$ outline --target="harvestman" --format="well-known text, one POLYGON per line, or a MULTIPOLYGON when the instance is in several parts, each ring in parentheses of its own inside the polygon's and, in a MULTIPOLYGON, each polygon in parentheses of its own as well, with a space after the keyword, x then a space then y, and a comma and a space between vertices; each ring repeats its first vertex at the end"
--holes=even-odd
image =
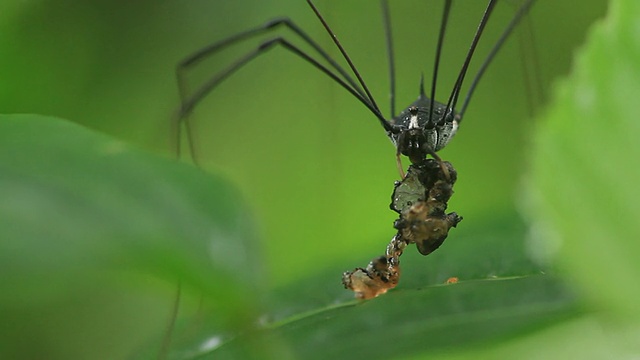
MULTIPOLYGON (((254 59, 277 45, 296 55, 325 74, 356 98, 376 117, 396 148, 397 167, 403 181, 396 184, 394 198, 404 185, 410 187, 409 195, 400 195, 392 204, 392 209, 401 214, 400 218, 394 226, 399 231, 387 248, 386 255, 373 260, 367 269, 357 268, 352 272, 345 273, 343 280, 355 281, 360 288, 353 288, 359 298, 367 298, 376 296, 395 286, 399 275, 399 257, 408 243, 416 243, 420 252, 426 255, 438 248, 446 236, 449 228, 461 220, 455 213, 444 214, 456 173, 449 163, 442 162, 436 153, 447 145, 456 133, 478 83, 503 44, 536 0, 525 0, 517 11, 480 66, 458 111, 455 110, 466 74, 477 45, 492 12, 498 0, 489 0, 457 78, 446 104, 435 100, 438 69, 450 11, 453 0, 446 0, 439 32, 429 98, 425 94, 423 77, 420 83, 420 93, 418 99, 397 115, 395 111, 395 68, 388 0, 381 0, 389 66, 390 90, 390 118, 386 120, 360 74, 336 36, 311 0, 306 1, 330 36, 351 71, 351 75, 325 52, 317 43, 289 18, 278 18, 259 26, 236 34, 202 48, 181 61, 176 69, 181 105, 173 124, 177 157, 181 155, 181 128, 184 122, 191 158, 197 164, 192 132, 188 117, 199 103, 223 81, 254 59), (192 94, 187 95, 185 73, 202 61, 233 45, 274 30, 279 27, 287 28, 314 50, 327 66, 280 35, 274 36, 238 58, 227 67, 212 76, 192 94), (425 206, 413 187, 421 189, 421 185, 429 192, 444 192, 435 203, 427 205, 438 209, 445 224, 435 226, 442 232, 435 237, 431 236, 434 227, 428 227, 426 233, 408 231, 407 222, 424 221, 413 216, 423 216, 425 206), (417 180, 414 185, 408 185, 416 172, 421 173, 431 160, 425 158, 430 154, 438 163, 443 177, 430 186, 417 180), (399 155, 406 155, 413 164, 406 179, 399 155), (370 270, 377 273, 378 278, 371 279, 370 270), (440 189, 436 184, 445 184, 440 189)), ((174 316, 163 341, 162 355, 166 355, 177 311, 180 295, 180 286, 174 308, 174 316)), ((439 173, 433 168, 427 172, 433 177, 439 173)))
POLYGON ((395 68, 388 0, 381 0, 383 11, 387 51, 389 63, 390 91, 390 120, 384 117, 363 79, 344 48, 319 11, 311 0, 306 0, 341 53, 357 81, 294 22, 287 18, 279 18, 206 46, 184 59, 177 67, 177 77, 181 101, 181 105, 174 126, 176 153, 180 156, 181 127, 184 122, 191 157, 197 164, 197 159, 193 143, 193 136, 189 122, 188 116, 201 101, 222 82, 255 58, 278 45, 312 65, 332 79, 362 103, 376 117, 396 148, 396 163, 402 179, 404 174, 399 155, 406 155, 413 165, 419 163, 429 155, 442 163, 436 152, 444 148, 456 133, 475 90, 485 71, 516 26, 531 7, 535 0, 525 0, 492 48, 477 72, 459 110, 455 110, 466 73, 483 31, 498 0, 489 0, 450 95, 446 104, 435 100, 438 69, 451 6, 453 0, 445 0, 445 4, 439 32, 430 93, 430 98, 425 95, 423 78, 421 80, 419 98, 396 116, 395 109, 395 68), (318 57, 325 61, 327 66, 280 35, 263 42, 255 48, 238 58, 227 67, 211 77, 191 95, 187 96, 185 73, 202 61, 232 45, 252 38, 266 32, 269 32, 279 27, 286 27, 316 52, 318 57))

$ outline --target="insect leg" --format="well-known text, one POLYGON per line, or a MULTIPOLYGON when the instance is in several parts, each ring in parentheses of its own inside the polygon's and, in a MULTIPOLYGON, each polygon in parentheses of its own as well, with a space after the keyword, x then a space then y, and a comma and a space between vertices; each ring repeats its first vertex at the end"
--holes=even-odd
MULTIPOLYGON (((451 0, 447 0, 445 3, 445 6, 442 17, 440 30, 439 31, 437 47, 436 52, 436 57, 434 63, 434 68, 432 80, 430 104, 430 111, 428 120, 427 124, 432 123, 433 113, 435 105, 436 88, 438 71, 440 59, 441 58, 442 46, 444 39, 449 15, 452 2, 451 0)), ((421 86, 422 96, 423 94, 423 86, 421 86)), ((443 121, 444 121, 445 117, 442 117, 443 121)))
MULTIPOLYGON (((179 125, 180 121, 183 120, 187 129, 187 136, 190 143, 192 143, 192 138, 189 128, 189 123, 188 116, 199 102, 205 97, 223 81, 256 57, 264 53, 276 45, 281 45, 286 49, 300 57, 330 77, 355 97, 369 109, 372 113, 378 117, 380 121, 386 123, 386 120, 368 99, 364 97, 344 80, 337 75, 324 65, 282 37, 276 37, 261 44, 254 50, 247 53, 223 70, 217 73, 207 81, 189 97, 184 100, 176 116, 178 149, 180 140, 179 125)), ((192 158, 197 164, 197 158, 194 149, 192 145, 190 148, 192 158)))
MULTIPOLYGON (((362 97, 366 96, 362 89, 344 69, 330 57, 328 53, 321 48, 311 37, 292 21, 288 18, 279 18, 270 21, 260 26, 250 29, 244 31, 222 40, 209 45, 188 56, 179 63, 176 69, 176 75, 181 105, 183 108, 188 98, 188 92, 186 84, 186 72, 194 67, 200 62, 233 45, 273 30, 278 27, 283 26, 289 29, 311 47, 336 71, 343 76, 343 78, 362 97)), ((191 130, 186 116, 176 118, 172 128, 177 138, 175 141, 177 156, 180 157, 180 152, 181 148, 180 143, 180 123, 184 121, 191 154, 195 153, 193 146, 191 130)))
MULTIPOLYGON (((492 12, 497 0, 491 0, 487 6, 480 23, 477 29, 466 57, 449 99, 447 104, 446 111, 451 112, 456 105, 462 84, 476 47, 492 12)), ((445 118, 449 114, 445 113, 445 118)))
POLYGON ((359 93, 364 97, 365 94, 359 86, 343 68, 330 57, 328 53, 321 48, 312 38, 291 20, 288 18, 279 18, 270 21, 260 26, 241 32, 230 37, 209 45, 199 50, 187 57, 178 64, 176 72, 182 98, 186 97, 186 87, 184 83, 184 72, 198 64, 199 62, 232 45, 275 29, 280 26, 284 26, 300 37, 306 43, 310 46, 338 72, 342 75, 347 82, 359 93))
POLYGON ((379 109, 374 99, 357 69, 343 47, 335 34, 331 29, 319 11, 315 6, 311 0, 307 0, 307 2, 310 6, 326 30, 341 53, 343 57, 347 62, 352 71, 355 75, 359 82, 362 86, 366 94, 368 99, 375 110, 378 117, 381 121, 381 124, 387 132, 395 131, 391 125, 387 120, 383 118, 379 109))
POLYGON ((172 335, 175 327, 180 306, 180 302, 182 291, 181 281, 178 281, 176 293, 175 297, 171 311, 169 322, 162 340, 161 348, 157 359, 166 359, 168 354, 171 342, 172 335))
MULTIPOLYGON (((463 116, 469 104, 469 102, 480 80, 491 62, 514 29, 520 21, 529 10, 535 0, 527 0, 519 9, 513 17, 508 25, 485 59, 480 68, 476 74, 468 91, 462 106, 459 112, 459 122, 461 122, 463 116)), ((459 87, 457 92, 459 93, 459 87)))
POLYGON ((519 38, 522 70, 526 86, 525 89, 529 114, 532 118, 535 113, 536 106, 540 104, 544 101, 544 91, 542 87, 541 70, 538 60, 538 52, 536 48, 536 44, 531 17, 527 16, 521 21, 524 22, 520 25, 519 38))
MULTIPOLYGON (((389 68, 390 92, 390 118, 394 118, 396 114, 395 111, 395 85, 396 81, 395 76, 395 64, 393 46, 393 40, 391 28, 390 17, 390 12, 388 4, 388 0, 381 0, 383 18, 388 60, 389 68)), ((401 170, 401 164, 400 167, 401 170)))

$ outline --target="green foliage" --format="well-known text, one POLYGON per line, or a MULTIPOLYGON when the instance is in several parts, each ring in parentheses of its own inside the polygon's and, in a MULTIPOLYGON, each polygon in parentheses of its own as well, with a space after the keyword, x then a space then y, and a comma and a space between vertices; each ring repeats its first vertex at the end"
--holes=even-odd
POLYGON ((571 81, 564 82, 557 92, 557 105, 550 110, 536 138, 537 151, 532 171, 541 208, 540 227, 548 227, 551 245, 556 247, 554 254, 562 265, 572 272, 593 301, 619 311, 623 315, 640 319, 640 313, 635 299, 640 298, 640 287, 627 285, 635 282, 640 276, 640 265, 637 260, 640 249, 640 228, 636 220, 640 210, 638 185, 640 178, 635 162, 640 154, 640 144, 636 136, 640 133, 634 103, 640 94, 640 39, 631 30, 636 22, 634 14, 640 13, 638 2, 613 2, 609 18, 591 34, 589 45, 577 59, 571 81))
POLYGON ((133 149, 121 142, 68 122, 36 115, 4 116, 0 117, 0 263, 3 275, 0 279, 1 346, 4 358, 86 358, 103 353, 119 358, 166 326, 171 316, 171 302, 180 281, 186 295, 202 296, 218 315, 217 321, 227 327, 246 320, 249 299, 257 295, 261 269, 253 255, 257 246, 240 196, 225 183, 194 168, 133 149))
MULTIPOLYGON (((167 355, 171 358, 510 358, 617 357, 637 355, 638 314, 638 234, 638 173, 633 166, 639 152, 634 100, 638 95, 640 52, 634 24, 640 9, 632 0, 613 1, 607 19, 592 30, 571 71, 552 96, 552 103, 536 125, 530 164, 526 161, 527 124, 513 120, 527 111, 511 85, 519 72, 507 66, 500 76, 486 78, 502 106, 485 101, 480 90, 460 134, 443 154, 461 174, 450 207, 466 218, 439 250, 425 258, 409 247, 402 258, 403 274, 399 288, 379 298, 359 303, 339 286, 340 271, 363 265, 383 249, 393 233, 391 211, 385 216, 394 177, 391 147, 380 146, 380 130, 375 122, 354 120, 367 115, 322 78, 310 74, 303 93, 298 76, 307 76, 309 67, 277 51, 241 73, 196 113, 197 147, 205 167, 220 169, 214 174, 150 153, 65 120, 37 115, 0 115, 0 331, 0 358, 150 358, 167 355), (526 163, 527 222, 513 211, 512 198, 526 163), (459 284, 443 285, 448 277, 459 277, 459 284), (178 316, 175 326, 170 326, 176 305, 178 316)), ((15 18, 2 13, 1 47, 14 56, 1 59, 7 80, 2 87, 2 112, 35 112, 59 115, 167 153, 172 106, 170 89, 172 68, 181 55, 211 39, 210 34, 196 33, 178 19, 195 19, 193 24, 211 24, 201 10, 170 2, 149 12, 145 27, 135 20, 145 6, 134 5, 110 17, 103 14, 109 4, 85 5, 73 11, 36 1, 31 5, 11 5, 15 18), (165 26, 174 26, 172 36, 154 43, 143 40, 165 26), (149 53, 150 64, 133 56, 118 64, 118 56, 99 56, 115 49, 119 55, 149 53), (70 21, 55 26, 35 20, 65 13, 70 21), (74 47, 40 36, 48 33, 57 40, 73 34, 74 47), (166 43, 181 37, 189 39, 165 54, 166 43), (113 17, 122 20, 120 34, 111 32, 113 17), (78 56, 63 55, 73 47, 78 56)), ((352 46, 365 76, 385 68, 383 62, 363 61, 379 29, 352 46)), ((223 34, 264 21, 266 5, 236 24, 224 19, 212 26, 223 34)), ((548 51, 559 60, 555 75, 568 65, 569 51, 548 51)), ((314 23, 303 3, 290 10, 306 24, 314 23)), ((363 24, 337 21, 336 32, 348 34, 363 24)), ((349 13, 349 6, 318 4, 332 14, 349 13)), ((364 20, 378 15, 378 10, 360 6, 364 20)), ((373 78, 374 93, 384 93, 385 84, 373 78)), ((407 54, 413 41, 400 42, 399 53, 407 54)), ((415 96, 400 92, 401 104, 415 96)), ((218 5, 217 10, 233 11, 232 5, 218 5)), ((416 79, 402 70, 399 79, 416 79)), ((579 42, 579 32, 566 35, 579 42)), ((548 36, 543 44, 557 47, 548 36)))
POLYGON ((613 1, 608 18, 589 35, 589 43, 577 58, 571 79, 561 84, 556 95, 556 105, 550 109, 536 136, 531 189, 538 203, 535 225, 543 236, 539 245, 547 247, 549 259, 557 263, 596 309, 602 310, 600 316, 606 321, 609 332, 614 333, 616 357, 639 352, 637 337, 640 315, 636 300, 640 297, 640 289, 636 286, 640 268, 637 260, 640 253, 640 227, 637 222, 640 174, 635 166, 640 150, 637 138, 640 131, 637 108, 633 105, 640 94, 640 40, 635 31, 640 5, 633 1, 613 1))

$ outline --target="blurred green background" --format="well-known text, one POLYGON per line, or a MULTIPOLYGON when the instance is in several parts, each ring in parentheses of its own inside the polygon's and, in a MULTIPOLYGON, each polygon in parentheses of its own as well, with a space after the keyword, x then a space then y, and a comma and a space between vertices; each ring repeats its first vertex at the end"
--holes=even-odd
MULTIPOLYGON (((381 254, 394 232, 391 226, 396 216, 388 207, 394 181, 398 179, 393 148, 376 119, 362 105, 331 80, 285 50, 277 48, 253 62, 216 89, 193 113, 196 147, 204 170, 227 178, 238 187, 258 224, 261 242, 255 250, 266 267, 266 288, 275 289, 317 287, 334 291, 316 303, 325 305, 335 300, 335 292, 345 299, 352 295, 340 289, 340 272, 364 265, 373 257, 381 254)), ((0 113, 35 113, 62 117, 171 158, 176 156, 172 146, 171 119, 179 105, 175 74, 176 64, 189 54, 207 44, 279 16, 289 16, 337 59, 340 55, 304 1, 90 1, 5 1, 0 4, 0 113)), ((582 2, 538 0, 525 24, 532 26, 537 56, 523 56, 518 34, 511 39, 491 66, 478 89, 456 138, 439 155, 454 164, 460 176, 449 208, 466 218, 438 252, 426 259, 406 253, 404 265, 418 275, 401 283, 399 289, 439 283, 450 276, 468 275, 473 278, 534 272, 529 264, 523 271, 498 254, 525 248, 520 237, 508 245, 491 236, 474 236, 490 222, 495 233, 525 232, 516 210, 527 162, 533 124, 532 115, 542 109, 556 79, 570 72, 573 54, 585 38, 588 27, 606 12, 606 0, 591 0, 582 2), (523 67, 537 63, 542 99, 526 88, 531 85, 523 74, 523 67), (452 263, 461 260, 480 263, 461 275, 452 263), (438 269, 437 273, 426 273, 424 262, 438 269), (470 254, 465 240, 476 242, 470 254), (528 96, 537 97, 529 107, 528 96)), ((350 1, 317 0, 317 5, 351 56, 386 116, 388 112, 388 72, 380 9, 377 1, 356 0, 350 1)), ((395 0, 390 3, 396 54, 398 111, 417 98, 420 75, 430 78, 441 7, 440 1, 395 0)), ((454 4, 443 55, 438 99, 446 99, 485 5, 484 1, 460 0, 454 4)), ((473 76, 480 62, 517 7, 518 1, 501 1, 479 46, 468 76, 473 76)), ((205 62, 188 74, 192 89, 245 52, 260 44, 268 35, 246 43, 205 62)), ((285 30, 275 32, 299 44, 303 44, 285 30)), ((295 302, 289 310, 280 309, 286 316, 296 312, 295 302)))
MULTIPOLYGON (((398 178, 394 163, 394 149, 376 120, 361 104, 333 82, 285 50, 276 47, 218 87, 198 108, 193 117, 198 152, 207 170, 222 173, 240 186, 261 224, 271 284, 284 284, 325 267, 335 268, 336 273, 367 261, 381 250, 392 234, 391 225, 395 215, 387 209, 393 184, 398 178)), ((207 44, 278 16, 289 16, 323 45, 336 59, 340 56, 304 1, 82 1, 61 0, 55 1, 4 1, 0 13, 0 113, 36 113, 61 116, 172 157, 170 120, 179 103, 174 76, 175 65, 185 56, 207 44)), ((496 213, 512 211, 530 131, 529 109, 522 66, 532 61, 522 58, 517 33, 498 56, 478 89, 456 138, 440 155, 455 165, 461 177, 449 207, 466 217, 460 228, 470 230, 496 213)), ((379 3, 371 1, 318 1, 317 5, 347 49, 386 116, 389 110, 387 64, 379 3)), ((547 95, 555 79, 569 70, 573 52, 583 39, 586 27, 606 10, 604 0, 593 0, 577 8, 572 1, 538 1, 528 19, 534 30, 543 96, 547 95)), ((421 72, 429 80, 441 8, 440 1, 404 1, 390 3, 397 62, 397 111, 416 99, 421 72)), ((454 4, 443 55, 438 99, 447 97, 485 5, 482 1, 459 1, 454 4)), ((473 75, 480 61, 517 7, 517 1, 500 2, 478 50, 469 74, 473 75)), ((189 78, 192 89, 245 51, 259 44, 261 39, 237 47, 197 67, 189 78)), ((300 44, 292 35, 281 31, 282 35, 300 44)))

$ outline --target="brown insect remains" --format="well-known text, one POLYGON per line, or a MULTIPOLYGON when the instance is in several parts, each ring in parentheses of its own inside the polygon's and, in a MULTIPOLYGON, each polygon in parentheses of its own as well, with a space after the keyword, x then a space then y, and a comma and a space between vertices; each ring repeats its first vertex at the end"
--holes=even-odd
POLYGON ((369 299, 385 293, 397 286, 400 275, 400 263, 399 258, 409 244, 415 244, 419 252, 423 255, 427 255, 436 250, 445 240, 451 227, 455 227, 463 219, 454 212, 446 214, 447 203, 453 193, 453 186, 457 177, 456 171, 449 162, 440 162, 434 159, 425 159, 421 162, 410 166, 403 180, 396 182, 392 196, 391 209, 397 212, 400 216, 393 224, 397 232, 388 245, 384 255, 372 259, 366 268, 357 268, 343 274, 342 281, 345 287, 355 292, 356 299, 369 299))

